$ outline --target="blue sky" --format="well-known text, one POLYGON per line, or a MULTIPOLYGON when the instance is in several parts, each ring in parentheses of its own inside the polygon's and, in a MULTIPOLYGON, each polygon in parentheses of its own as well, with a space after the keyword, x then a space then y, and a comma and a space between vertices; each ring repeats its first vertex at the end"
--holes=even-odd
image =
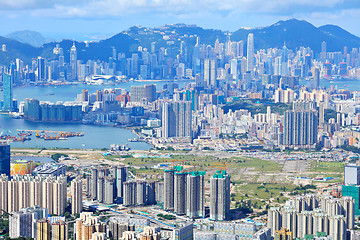
POLYGON ((336 24, 360 37, 360 29, 357 25, 360 21, 360 0, 324 0, 320 1, 314 0, 74 0, 0 0, 0 22, 1 26, 0 35, 5 35, 11 32, 26 29, 40 32, 46 37, 57 39, 66 38, 81 40, 88 40, 106 37, 122 31, 131 26, 140 25, 148 27, 161 26, 165 24, 179 23, 196 24, 202 27, 233 31, 243 27, 251 27, 268 26, 280 20, 296 18, 308 21, 317 26, 328 24, 336 24))

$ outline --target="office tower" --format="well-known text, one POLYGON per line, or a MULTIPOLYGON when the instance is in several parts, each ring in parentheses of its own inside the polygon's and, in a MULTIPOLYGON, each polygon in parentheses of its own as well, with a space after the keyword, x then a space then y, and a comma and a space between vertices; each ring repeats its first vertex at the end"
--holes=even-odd
POLYGON ((155 186, 155 181, 148 181, 146 185, 146 203, 150 205, 155 204, 156 204, 156 196, 155 191, 156 193, 155 186))
POLYGON ((216 60, 212 59, 205 59, 204 62, 204 81, 207 87, 208 86, 212 86, 216 87, 216 60))
POLYGON ((254 37, 252 33, 251 32, 248 36, 247 43, 247 71, 249 71, 251 72, 251 76, 253 77, 254 71, 254 37))
POLYGON ((352 185, 350 184, 356 185, 360 185, 360 166, 359 166, 355 164, 349 164, 345 166, 344 171, 344 184, 347 185, 352 185))
POLYGON ((46 70, 45 63, 45 59, 41 57, 38 57, 37 62, 37 81, 40 82, 45 81, 46 77, 46 70))
POLYGON ((77 50, 75 44, 75 42, 73 42, 73 45, 70 50, 70 59, 71 75, 71 79, 72 81, 76 81, 77 79, 77 50))
POLYGON ((327 57, 327 44, 324 40, 321 44, 320 60, 321 62, 325 62, 327 57))
POLYGON ((91 198, 94 200, 98 199, 97 198, 97 183, 98 173, 98 169, 96 168, 92 168, 91 171, 91 198))
POLYGON ((193 173, 187 175, 186 190, 186 215, 190 218, 196 218, 205 216, 204 195, 204 178, 205 172, 191 172, 193 173))
POLYGON ((324 119, 325 115, 325 102, 320 102, 319 105, 319 124, 321 125, 325 123, 325 117, 324 119))
POLYGON ((10 146, 8 142, 6 141, 0 141, 0 175, 3 174, 5 174, 10 177, 10 146))
POLYGON ((130 94, 130 98, 132 102, 141 102, 145 101, 147 102, 151 102, 155 101, 157 97, 156 94, 156 85, 150 84, 152 85, 136 86, 131 86, 130 94))
POLYGON ((313 80, 312 78, 313 83, 312 85, 315 89, 319 89, 320 87, 320 69, 316 67, 313 67, 312 70, 312 74, 313 80))
POLYGON ((192 117, 191 102, 185 101, 176 101, 172 102, 164 102, 162 106, 162 135, 164 138, 177 137, 192 137, 192 117))
POLYGON ((37 240, 50 240, 51 238, 51 225, 49 220, 45 219, 40 219, 42 220, 38 220, 37 225, 37 240))
POLYGON ((287 76, 289 75, 288 64, 289 56, 288 58, 289 53, 288 55, 288 50, 284 42, 284 45, 282 49, 281 62, 281 74, 279 75, 287 76))
POLYGON ((360 215, 360 186, 358 185, 343 185, 342 188, 342 195, 343 197, 348 196, 353 198, 355 202, 354 210, 354 214, 356 215, 360 215))
POLYGON ((221 221, 227 219, 230 209, 230 175, 225 171, 218 171, 210 178, 210 220, 219 220, 221 221))
POLYGON ((309 148, 313 146, 317 141, 318 116, 317 112, 309 107, 309 104, 305 102, 301 102, 299 103, 294 103, 294 109, 286 111, 284 117, 284 145, 287 147, 296 147, 309 148))
POLYGON ((186 179, 187 173, 183 172, 175 172, 174 177, 174 212, 179 215, 185 215, 186 213, 186 179))
POLYGON ((117 197, 123 198, 123 183, 127 181, 127 171, 126 167, 122 166, 117 166, 115 172, 116 170, 116 181, 117 197))
POLYGON ((3 110, 6 111, 10 112, 14 110, 13 97, 13 90, 12 92, 13 84, 13 79, 11 75, 9 74, 3 73, 2 77, 3 83, 3 110))
POLYGON ((123 186, 124 190, 123 203, 125 206, 131 206, 136 204, 136 194, 137 188, 136 190, 137 185, 135 181, 126 181, 128 182, 124 182, 123 186))
POLYGON ((230 62, 230 74, 232 75, 233 79, 237 79, 238 72, 237 67, 237 59, 232 59, 230 62))
POLYGON ((164 173, 164 210, 170 211, 174 211, 174 170, 165 170, 164 173))
POLYGON ((82 180, 80 179, 74 179, 71 183, 71 208, 72 214, 76 214, 82 212, 82 180))
POLYGON ((105 177, 104 186, 104 191, 105 189, 104 196, 104 203, 107 204, 113 204, 114 202, 114 195, 115 187, 114 182, 115 182, 114 178, 110 177, 105 177))
POLYGON ((51 240, 68 240, 68 226, 66 222, 62 221, 58 221, 56 222, 51 224, 51 240))

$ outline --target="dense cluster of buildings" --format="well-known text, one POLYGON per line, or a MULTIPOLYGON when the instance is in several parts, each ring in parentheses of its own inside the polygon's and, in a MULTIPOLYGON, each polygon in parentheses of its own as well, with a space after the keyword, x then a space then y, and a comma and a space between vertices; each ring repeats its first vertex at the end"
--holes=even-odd
POLYGON ((354 200, 350 197, 343 197, 339 199, 332 198, 331 196, 324 196, 318 197, 311 194, 310 195, 298 196, 293 199, 288 201, 282 208, 276 207, 270 208, 268 212, 268 226, 272 232, 272 236, 281 234, 281 228, 284 228, 288 230, 287 234, 291 234, 290 239, 296 238, 303 239, 310 235, 315 235, 318 233, 325 233, 325 236, 329 236, 333 239, 344 240, 348 239, 349 231, 354 228, 355 214, 354 212, 355 206, 354 200))
POLYGON ((178 53, 167 53, 166 48, 156 49, 156 43, 152 43, 150 51, 141 47, 129 58, 117 53, 116 48, 111 59, 106 64, 92 61, 82 63, 77 60, 77 52, 75 44, 70 51, 70 62, 65 64, 62 47, 58 46, 53 50, 57 59, 48 62, 39 57, 33 64, 33 71, 37 79, 31 81, 42 83, 52 79, 61 79, 65 81, 84 81, 86 77, 94 74, 125 75, 129 77, 146 79, 183 78, 191 79, 183 88, 179 88, 179 82, 169 82, 160 88, 153 84, 131 86, 130 91, 118 88, 101 90, 91 93, 85 89, 76 98, 74 102, 41 102, 35 99, 26 99, 17 106, 13 108, 12 86, 22 69, 21 60, 11 65, 10 69, 3 71, 4 100, 3 109, 7 111, 19 110, 27 120, 51 122, 80 122, 115 126, 143 126, 142 135, 152 144, 160 148, 174 147, 224 150, 250 148, 313 148, 317 146, 329 148, 345 145, 358 145, 358 129, 346 129, 345 126, 360 125, 360 102, 359 93, 334 88, 320 89, 320 78, 330 82, 332 76, 359 77, 359 49, 334 53, 326 52, 326 42, 322 43, 321 53, 315 58, 316 54, 309 48, 303 47, 294 52, 285 46, 280 49, 254 50, 256 38, 250 33, 247 42, 232 42, 229 37, 223 44, 217 40, 213 45, 202 45, 198 37, 196 45, 189 48, 186 42, 182 41, 178 53), (248 138, 233 145, 223 140, 244 133, 248 138), (308 80, 307 86, 302 85, 301 80, 308 80))

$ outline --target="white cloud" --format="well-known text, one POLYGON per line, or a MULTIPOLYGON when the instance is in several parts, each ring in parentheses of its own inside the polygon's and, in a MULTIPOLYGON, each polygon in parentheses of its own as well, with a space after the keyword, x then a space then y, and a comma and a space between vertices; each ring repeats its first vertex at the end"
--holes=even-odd
POLYGON ((59 18, 82 18, 91 19, 115 17, 125 17, 130 15, 137 14, 141 17, 160 15, 164 15, 173 16, 180 19, 186 16, 197 14, 225 16, 240 14, 268 14, 282 16, 290 16, 328 13, 330 11, 341 11, 342 9, 354 6, 360 9, 360 1, 354 0, 328 0, 324 1, 308 0, 211 0, 75 0, 0 0, 0 4, 1 8, 0 13, 13 17, 19 14, 27 14, 31 16, 59 18))

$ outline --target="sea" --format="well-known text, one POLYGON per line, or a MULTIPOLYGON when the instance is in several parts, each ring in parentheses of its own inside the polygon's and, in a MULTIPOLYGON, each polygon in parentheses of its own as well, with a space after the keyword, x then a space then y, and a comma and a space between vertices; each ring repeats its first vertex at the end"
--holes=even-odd
MULTIPOLYGON (((18 130, 39 130, 76 132, 85 132, 84 136, 80 137, 72 137, 67 140, 49 140, 37 139, 34 132, 30 141, 20 142, 11 142, 10 145, 15 148, 61 148, 84 149, 94 149, 109 148, 111 144, 126 145, 134 150, 147 150, 152 147, 144 142, 129 142, 128 140, 138 137, 129 129, 124 128, 104 126, 67 123, 49 123, 33 122, 22 119, 15 119, 7 114, 0 114, 0 132, 4 135, 16 135, 18 130)), ((63 101, 74 101, 77 95, 81 93, 83 89, 88 89, 89 93, 97 92, 95 91, 111 88, 122 88, 128 90, 133 86, 138 86, 148 84, 156 84, 158 90, 163 88, 164 85, 171 81, 154 81, 134 82, 136 81, 113 84, 111 85, 86 85, 80 84, 74 85, 52 86, 39 86, 13 87, 13 98, 18 100, 18 102, 22 101, 26 98, 35 98, 42 101, 48 101, 52 102, 63 101)), ((176 82, 181 87, 188 82, 176 82)), ((0 99, 2 99, 2 92, 0 92, 0 99)))
MULTIPOLYGON (((78 137, 68 138, 68 140, 49 140, 37 139, 33 134, 30 141, 20 142, 12 142, 10 147, 19 148, 62 148, 85 149, 94 149, 109 148, 111 144, 126 145, 135 150, 147 150, 151 148, 149 144, 142 142, 129 142, 128 140, 137 137, 130 129, 104 126, 67 123, 49 123, 33 122, 22 119, 14 119, 7 114, 0 114, 0 133, 12 135, 17 134, 17 130, 44 130, 55 131, 78 132, 85 132, 84 136, 78 137)), ((110 85, 86 85, 80 84, 74 85, 52 86, 38 86, 14 87, 13 92, 13 98, 18 100, 18 102, 22 101, 26 98, 35 98, 42 101, 48 101, 52 102, 63 101, 71 101, 75 100, 76 96, 81 93, 83 89, 88 89, 89 93, 95 92, 107 88, 121 88, 130 90, 131 86, 138 86, 146 84, 156 84, 158 90, 163 88, 164 85, 171 81, 147 81, 145 82, 127 82, 110 85)), ((360 90, 360 80, 353 80, 347 79, 334 81, 322 80, 320 83, 322 87, 330 88, 331 85, 338 89, 349 89, 353 91, 360 90)), ((176 82, 181 87, 190 82, 176 82)), ((307 86, 310 82, 302 81, 300 83, 307 86)), ((2 92, 0 92, 0 99, 2 99, 2 92)))

